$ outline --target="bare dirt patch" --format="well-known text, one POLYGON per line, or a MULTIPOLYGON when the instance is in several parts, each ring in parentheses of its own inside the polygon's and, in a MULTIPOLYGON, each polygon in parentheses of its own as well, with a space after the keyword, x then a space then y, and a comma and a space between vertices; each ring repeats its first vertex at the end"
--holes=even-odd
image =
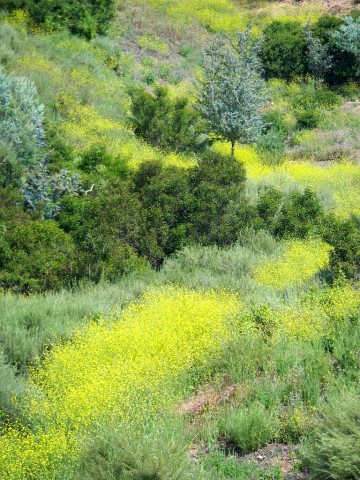
MULTIPOLYGON (((348 13, 354 10, 360 9, 360 5, 355 5, 353 0, 316 0, 316 4, 324 8, 323 9, 332 14, 343 14, 348 13)), ((315 2, 312 0, 283 0, 278 3, 286 3, 294 5, 310 4, 315 2)))
POLYGON ((306 471, 296 471, 297 455, 297 448, 289 445, 278 443, 273 444, 270 444, 250 454, 238 458, 238 462, 256 462, 262 467, 279 467, 286 480, 309 480, 306 471))
POLYGON ((215 408, 227 402, 234 397, 240 386, 236 384, 229 384, 224 386, 220 389, 216 389, 212 386, 208 386, 201 390, 194 396, 190 398, 184 403, 179 406, 177 412, 183 415, 198 415, 215 408))

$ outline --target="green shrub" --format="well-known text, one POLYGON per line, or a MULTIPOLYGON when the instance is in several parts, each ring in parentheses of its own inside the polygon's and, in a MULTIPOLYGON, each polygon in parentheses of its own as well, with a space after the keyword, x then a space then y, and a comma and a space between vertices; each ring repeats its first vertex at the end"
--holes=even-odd
POLYGON ((299 76, 304 76, 307 70, 307 65, 306 56, 307 46, 301 24, 296 21, 274 21, 267 26, 263 33, 264 36, 262 45, 261 56, 267 78, 283 78, 287 80, 299 76))
POLYGON ((275 432, 274 427, 275 427, 273 415, 270 411, 267 411, 263 405, 259 403, 255 403, 247 408, 241 407, 230 412, 226 412, 219 425, 220 430, 224 435, 226 439, 234 448, 239 448, 243 454, 255 451, 270 442, 273 437, 275 432))
POLYGON ((184 246, 194 243, 200 243, 204 245, 227 245, 236 241, 242 228, 246 228, 254 215, 254 211, 248 204, 244 194, 245 178, 245 170, 241 163, 231 157, 223 156, 215 152, 209 151, 199 159, 199 164, 188 172, 176 168, 163 168, 160 163, 152 162, 144 163, 134 175, 133 182, 135 191, 139 196, 143 212, 141 216, 147 238, 146 245, 136 247, 156 266, 161 264, 165 256, 169 255, 184 246))
POLYGON ((192 196, 189 219, 191 226, 191 238, 193 242, 205 245, 215 244, 222 246, 230 244, 236 241, 241 230, 246 228, 254 217, 254 211, 249 205, 244 195, 245 177, 245 169, 241 163, 230 156, 223 156, 209 150, 199 161, 199 165, 190 172, 190 188, 192 196))
POLYGON ((89 39, 93 37, 97 33, 102 34, 106 33, 107 28, 114 15, 114 0, 55 0, 39 0, 41 1, 30 0, 29 5, 25 5, 29 11, 34 20, 44 25, 48 28, 56 30, 67 27, 71 33, 83 36, 89 39))
POLYGON ((321 116, 319 111, 303 110, 305 111, 300 111, 297 115, 297 128, 302 129, 312 129, 317 127, 319 123, 321 116))
POLYGON ((327 71, 325 75, 325 81, 331 85, 341 85, 356 77, 356 56, 350 52, 344 51, 338 46, 333 36, 336 31, 343 25, 343 20, 338 17, 326 15, 319 18, 311 28, 314 35, 324 44, 328 45, 329 49, 328 52, 332 59, 332 68, 327 71))
POLYGON ((19 225, 5 233, 5 239, 8 243, 11 252, 0 273, 0 287, 22 293, 31 293, 60 288, 73 278, 76 259, 74 245, 70 236, 65 233, 52 221, 40 222, 34 221, 19 225))
POLYGON ((288 238, 290 237, 301 238, 303 239, 309 236, 315 229, 323 213, 323 209, 320 201, 316 194, 307 188, 304 193, 296 192, 292 193, 284 205, 275 226, 274 231, 275 236, 288 238))
POLYGON ((112 156, 108 153, 106 147, 101 144, 95 144, 97 145, 92 145, 89 149, 85 151, 82 155, 81 161, 79 165, 79 168, 86 173, 97 172, 101 166, 109 166, 112 160, 112 156))
POLYGON ((96 33, 102 34, 106 33, 108 26, 114 15, 115 5, 114 0, 4 0, 1 6, 5 9, 9 11, 20 8, 28 10, 33 19, 37 22, 52 30, 58 30, 64 28, 68 28, 71 33, 83 36, 89 39, 95 36, 96 33))
POLYGON ((97 196, 76 197, 68 196, 63 199, 59 213, 59 224, 65 231, 70 233, 79 252, 77 276, 81 278, 86 278, 97 282, 103 277, 113 281, 135 270, 143 270, 147 264, 137 254, 143 255, 141 248, 141 241, 150 247, 150 238, 146 235, 140 209, 140 205, 136 195, 130 192, 128 186, 123 182, 118 181, 110 184, 98 192, 97 196))
POLYGON ((338 218, 334 215, 330 215, 324 218, 321 228, 321 233, 323 240, 330 244, 333 248, 330 254, 330 268, 333 279, 344 274, 346 278, 354 279, 359 278, 360 270, 360 219, 355 216, 348 219, 342 219, 338 218))
POLYGON ((21 166, 17 160, 16 154, 12 148, 8 145, 1 142, 0 139, 0 188, 3 189, 7 187, 20 187, 21 183, 21 178, 22 170, 21 166))
POLYGON ((281 238, 306 238, 312 233, 316 231, 323 214, 323 209, 320 201, 316 194, 307 188, 303 193, 299 192, 292 192, 288 197, 284 197, 282 193, 272 187, 265 190, 260 196, 256 206, 258 214, 263 221, 266 228, 274 235, 281 238))
POLYGON ((182 169, 170 167, 165 168, 156 162, 149 162, 143 164, 135 174, 133 179, 135 190, 138 194, 141 202, 143 225, 143 231, 147 238, 138 245, 142 254, 146 256, 155 267, 159 266, 165 257, 180 249, 188 243, 189 220, 188 215, 191 193, 187 176, 182 169))
POLYGON ((311 477, 315 480, 357 480, 360 476, 360 398, 357 391, 350 391, 345 393, 337 399, 331 401, 325 409, 313 434, 308 440, 302 450, 302 457, 305 465, 308 466, 311 477))
POLYGON ((156 87, 153 94, 141 88, 136 88, 131 90, 132 106, 132 119, 135 129, 135 133, 154 145, 166 149, 174 151, 195 151, 203 149, 207 142, 207 138, 204 134, 204 128, 198 113, 191 107, 188 100, 184 98, 171 99, 165 87, 156 87))
POLYGON ((99 426, 84 445, 80 458, 77 478, 83 480, 106 480, 110 479, 119 480, 182 480, 186 478, 194 480, 201 477, 192 474, 193 468, 189 465, 186 453, 188 446, 186 440, 184 425, 175 419, 171 421, 152 420, 150 426, 144 428, 142 432, 137 433, 122 425, 118 425, 117 429, 99 426))

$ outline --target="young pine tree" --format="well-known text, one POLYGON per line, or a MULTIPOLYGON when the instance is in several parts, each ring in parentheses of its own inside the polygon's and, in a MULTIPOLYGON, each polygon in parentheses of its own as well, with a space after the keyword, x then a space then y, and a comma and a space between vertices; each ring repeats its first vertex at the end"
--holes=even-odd
POLYGON ((205 51, 203 57, 203 73, 199 88, 198 100, 196 107, 206 121, 210 132, 216 137, 231 142, 231 154, 234 155, 235 142, 248 143, 256 141, 263 129, 264 123, 262 116, 262 111, 267 98, 265 91, 265 82, 261 76, 261 65, 258 55, 261 43, 252 37, 250 27, 244 32, 240 32, 235 45, 227 38, 217 38, 205 51))
POLYGON ((310 22, 308 22, 304 30, 304 33, 307 44, 307 57, 308 67, 310 72, 315 79, 321 82, 324 78, 326 74, 331 68, 333 65, 333 61, 332 57, 329 52, 329 45, 322 43, 319 39, 315 37, 311 30, 310 22))
POLYGON ((360 76, 360 18, 355 19, 350 16, 344 18, 344 23, 332 36, 338 48, 345 52, 353 54, 356 60, 357 75, 360 76))

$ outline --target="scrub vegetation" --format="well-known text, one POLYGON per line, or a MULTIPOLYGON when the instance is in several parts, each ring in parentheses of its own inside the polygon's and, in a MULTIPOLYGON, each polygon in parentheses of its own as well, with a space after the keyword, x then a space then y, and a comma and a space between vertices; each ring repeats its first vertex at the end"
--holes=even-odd
POLYGON ((360 256, 360 12, 358 2, 329 2, 309 1, 152 0, 42 1, 4 0, 0 12, 0 478, 6 480, 246 480, 355 480, 359 478, 360 256))

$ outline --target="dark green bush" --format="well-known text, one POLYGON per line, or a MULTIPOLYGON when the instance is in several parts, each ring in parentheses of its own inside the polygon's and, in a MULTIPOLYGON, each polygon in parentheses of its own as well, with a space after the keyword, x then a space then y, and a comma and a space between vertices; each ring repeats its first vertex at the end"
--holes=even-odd
POLYGON ((13 187, 19 187, 21 184, 21 177, 22 171, 21 167, 17 161, 16 155, 14 151, 8 145, 4 144, 0 140, 0 188, 13 187))
POLYGON ((14 9, 24 8, 25 4, 28 3, 24 0, 3 0, 0 7, 7 11, 10 11, 14 9))
POLYGON ((266 78, 283 78, 287 80, 299 76, 304 76, 307 71, 307 62, 306 57, 307 45, 304 36, 303 29, 299 21, 274 21, 267 26, 263 33, 264 36, 262 45, 261 56, 265 71, 266 78))
POLYGON ((222 246, 230 244, 236 241, 241 230, 250 224, 255 215, 254 210, 249 206, 244 194, 245 178, 245 170, 242 164, 230 156, 223 156, 209 150, 200 160, 198 166, 190 172, 190 180, 191 200, 189 221, 191 225, 191 236, 192 242, 207 245, 216 244, 222 246))
POLYGON ((114 15, 115 4, 114 0, 5 0, 4 5, 2 7, 10 11, 15 8, 22 8, 27 9, 34 20, 52 30, 58 30, 64 28, 68 28, 71 33, 83 36, 89 39, 93 37, 97 33, 102 34, 106 33, 108 26, 114 15))
POLYGON ((342 275, 350 279, 355 279, 359 278, 360 270, 360 221, 359 217, 353 216, 348 219, 343 219, 339 218, 334 215, 327 215, 321 225, 321 232, 323 240, 330 244, 334 248, 330 253, 330 268, 332 276, 335 278, 342 275))
POLYGON ((351 391, 343 394, 341 397, 331 401, 325 409, 313 436, 309 438, 301 452, 304 463, 308 468, 312 479, 317 480, 355 480, 360 478, 360 397, 356 391, 351 391))
POLYGON ((125 182, 114 182, 103 189, 94 197, 68 197, 63 200, 59 218, 60 225, 65 231, 70 233, 79 253, 77 275, 81 278, 87 278, 93 281, 98 281, 103 277, 113 281, 130 272, 143 269, 146 265, 143 259, 139 258, 136 251, 140 251, 139 245, 140 239, 146 240, 146 235, 143 229, 143 223, 140 213, 140 205, 136 196, 130 192, 125 182))
POLYGON ((284 237, 294 237, 304 239, 316 229, 316 226, 323 212, 322 206, 316 194, 309 189, 305 189, 304 193, 296 192, 292 193, 284 205, 274 230, 275 236, 284 237))
POLYGON ((312 129, 317 127, 320 120, 321 116, 320 112, 315 110, 311 111, 312 110, 302 110, 304 111, 300 111, 297 115, 297 128, 302 129, 312 129))
POLYGON ((331 55, 333 64, 332 68, 325 74, 325 81, 331 85, 340 85, 345 83, 352 79, 356 78, 356 59, 354 55, 348 52, 345 52, 336 46, 335 40, 332 38, 332 34, 343 24, 343 20, 338 17, 326 15, 319 18, 311 28, 313 34, 323 43, 329 45, 329 54, 331 55))
POLYGON ((70 236, 63 232, 56 223, 49 221, 44 222, 33 221, 24 224, 20 224, 5 233, 5 239, 9 246, 10 251, 0 273, 0 286, 5 289, 11 290, 15 292, 26 293, 42 292, 51 289, 59 289, 71 280, 74 275, 74 269, 76 262, 75 247, 70 236))
POLYGON ((257 210, 258 214, 263 221, 266 228, 274 235, 281 238, 305 238, 315 231, 323 214, 323 209, 319 199, 316 194, 309 189, 305 189, 304 193, 298 192, 293 192, 286 198, 278 191, 271 187, 266 190, 261 194, 257 204, 257 210))
POLYGON ((167 168, 156 162, 150 162, 142 165, 135 174, 133 181, 135 190, 139 196, 142 208, 143 229, 146 234, 146 241, 141 241, 140 249, 142 254, 149 258, 153 266, 159 266, 165 257, 173 253, 184 246, 188 241, 189 220, 188 215, 191 196, 187 174, 181 169, 171 167, 167 168))
POLYGON ((111 163, 112 157, 107 151, 106 147, 101 144, 92 145, 92 146, 82 154, 81 162, 78 167, 86 173, 97 172, 100 166, 107 166, 111 163))
POLYGON ((135 133, 143 138, 155 146, 174 151, 198 151, 204 148, 207 142, 207 138, 204 134, 204 127, 199 115, 191 106, 187 98, 180 98, 173 100, 169 97, 166 87, 156 87, 153 94, 141 88, 136 88, 130 91, 132 102, 132 118, 135 129, 135 133))
MULTIPOLYGON (((265 28, 261 56, 264 66, 266 78, 282 78, 289 80, 295 77, 303 77, 310 72, 307 58, 308 48, 303 27, 300 22, 294 21, 274 21, 265 28)), ((328 54, 332 61, 332 66, 325 74, 325 82, 331 85, 341 85, 352 79, 357 78, 357 68, 355 56, 351 53, 345 52, 338 47, 332 35, 343 23, 342 18, 326 15, 319 18, 311 27, 311 32, 315 39, 318 39, 323 44, 328 46, 328 54)))

